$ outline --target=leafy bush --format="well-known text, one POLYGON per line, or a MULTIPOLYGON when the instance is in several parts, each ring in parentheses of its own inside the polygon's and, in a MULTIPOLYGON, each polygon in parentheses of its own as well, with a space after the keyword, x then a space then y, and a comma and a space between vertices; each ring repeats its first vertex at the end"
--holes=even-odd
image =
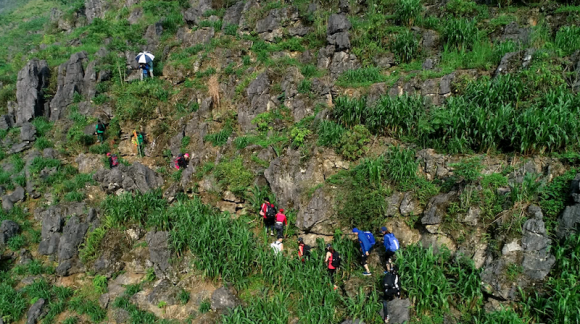
POLYGON ((224 29, 224 34, 227 35, 236 36, 237 34, 238 27, 237 25, 229 24, 231 25, 227 25, 224 29))
POLYGON ((237 157, 228 161, 222 161, 215 166, 214 173, 217 180, 222 188, 227 188, 235 194, 242 197, 248 187, 249 188, 254 178, 254 174, 243 165, 243 160, 241 157, 237 157))
POLYGON ((361 125, 356 125, 352 131, 348 131, 342 135, 337 151, 347 159, 350 160, 355 160, 365 155, 369 149, 367 145, 370 141, 370 133, 365 126, 361 125))
POLYGON ((206 135, 204 138, 205 141, 209 141, 210 142, 215 146, 222 146, 226 144, 229 138, 233 132, 233 128, 231 126, 231 122, 228 120, 223 128, 223 129, 216 133, 206 135))
POLYGON ((481 162, 481 158, 477 157, 473 157, 469 158, 463 159, 458 163, 449 165, 454 168, 453 172, 455 176, 461 178, 467 182, 473 182, 480 177, 480 173, 483 168, 483 166, 481 162))
POLYGON ((397 19, 397 21, 407 26, 411 26, 418 19, 422 12, 423 8, 420 0, 400 0, 396 3, 395 10, 395 16, 397 19))
POLYGON ((386 170, 388 178, 395 183, 403 185, 414 183, 417 178, 417 172, 419 164, 415 159, 415 150, 398 147, 393 147, 386 153, 386 170))
POLYGON ((453 14, 455 17, 459 17, 468 16, 474 14, 477 8, 476 2, 469 0, 449 0, 446 5, 446 11, 453 14))
POLYGON ((389 45, 390 49, 396 56, 399 61, 403 63, 407 63, 417 57, 419 53, 419 40, 413 31, 407 31, 400 33, 393 39, 389 45))
POLYGON ((290 136, 292 141, 292 144, 296 147, 302 147, 305 143, 306 138, 312 133, 309 129, 304 128, 300 127, 293 127, 290 132, 290 136))

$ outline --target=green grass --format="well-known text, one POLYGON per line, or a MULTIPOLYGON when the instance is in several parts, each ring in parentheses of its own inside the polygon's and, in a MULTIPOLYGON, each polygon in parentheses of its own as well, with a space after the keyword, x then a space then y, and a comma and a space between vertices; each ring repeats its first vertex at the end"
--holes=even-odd
POLYGON ((359 87, 368 86, 374 83, 383 82, 386 78, 380 72, 379 68, 373 67, 366 68, 361 68, 353 70, 348 70, 341 74, 337 80, 337 85, 344 87, 359 87))

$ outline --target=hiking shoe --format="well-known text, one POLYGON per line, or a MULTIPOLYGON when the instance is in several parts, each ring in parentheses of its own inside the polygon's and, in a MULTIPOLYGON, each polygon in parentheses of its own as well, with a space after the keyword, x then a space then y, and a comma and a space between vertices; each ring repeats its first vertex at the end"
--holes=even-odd
POLYGON ((363 271, 363 275, 365 276, 369 276, 372 274, 370 273, 365 271, 364 273, 363 271))
POLYGON ((274 234, 271 230, 270 235, 270 236, 274 236, 274 234))
POLYGON ((390 319, 388 315, 387 315, 384 320, 384 323, 387 324, 388 324, 390 319))

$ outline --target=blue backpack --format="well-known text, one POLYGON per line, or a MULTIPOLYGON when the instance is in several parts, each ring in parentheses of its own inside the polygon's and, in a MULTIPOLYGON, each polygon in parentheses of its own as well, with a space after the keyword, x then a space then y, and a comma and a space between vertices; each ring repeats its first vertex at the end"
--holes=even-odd
POLYGON ((364 233, 366 236, 371 247, 375 245, 376 243, 374 236, 370 231, 365 231, 364 233))
POLYGON ((399 249, 399 242, 395 236, 391 233, 390 233, 386 235, 385 236, 385 240, 388 240, 389 246, 389 248, 387 248, 388 251, 395 252, 399 249))

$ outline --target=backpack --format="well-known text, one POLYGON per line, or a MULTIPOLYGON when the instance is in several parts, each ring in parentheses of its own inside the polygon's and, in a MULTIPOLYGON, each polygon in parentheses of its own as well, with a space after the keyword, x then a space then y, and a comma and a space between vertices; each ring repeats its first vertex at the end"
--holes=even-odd
POLYGON ((335 252, 332 253, 332 258, 331 265, 335 268, 339 268, 341 264, 341 258, 339 253, 335 251, 335 252))
POLYGON ((395 252, 399 249, 399 242, 394 235, 394 234, 391 233, 386 235, 385 239, 388 239, 390 249, 389 247, 388 251, 395 252))
POLYGON ((365 231, 364 233, 366 236, 371 246, 371 247, 375 245, 376 242, 373 234, 369 231, 365 231))
POLYGON ((305 257, 309 257, 310 255, 311 248, 310 246, 305 244, 303 247, 303 256, 305 257))
POLYGON ((98 123, 97 126, 97 131, 99 132, 103 132, 105 131, 105 127, 102 123, 98 123))
POLYGON ((111 166, 113 167, 118 166, 119 162, 118 161, 117 155, 113 154, 115 155, 112 155, 111 160, 111 166))
POLYGON ((387 272, 384 276, 383 281, 383 285, 385 293, 386 292, 393 289, 399 290, 399 283, 398 276, 389 272, 387 272))
POLYGON ((277 213, 275 208, 272 204, 268 203, 266 205, 266 218, 270 221, 274 220, 276 216, 277 213))

